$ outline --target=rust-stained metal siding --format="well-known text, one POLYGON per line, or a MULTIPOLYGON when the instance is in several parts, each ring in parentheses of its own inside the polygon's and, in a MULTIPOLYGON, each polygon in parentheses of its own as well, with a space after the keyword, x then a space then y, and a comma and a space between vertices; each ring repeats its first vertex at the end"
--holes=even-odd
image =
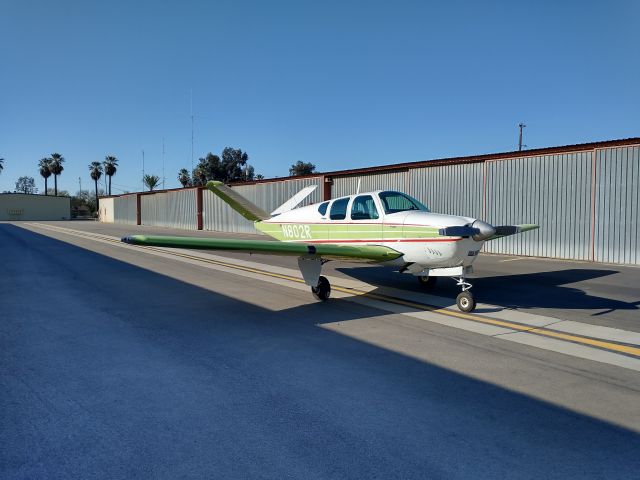
POLYGON ((595 199, 594 260, 602 262, 633 264, 640 264, 640 226, 640 146, 620 148, 612 148, 597 150, 595 166, 595 199))
POLYGON ((114 222, 117 223, 136 225, 137 223, 137 194, 131 194, 114 197, 114 222))
POLYGON ((590 259, 591 205, 591 184, 592 152, 569 153, 486 162, 486 209, 485 220, 494 225, 532 223, 541 226, 538 230, 491 241, 485 244, 485 252, 585 260, 590 259))
POLYGON ((332 198, 336 198, 353 194, 357 191, 359 181, 360 183, 360 192, 366 192, 380 190, 390 190, 408 192, 409 187, 407 170, 404 171, 384 173, 368 174, 340 177, 332 177, 333 181, 332 190, 332 198))
POLYGON ((196 189, 189 189, 187 190, 179 190, 141 195, 141 220, 143 225, 160 226, 173 228, 197 230, 196 193, 196 189))
POLYGON ((449 165, 411 169, 408 173, 409 181, 409 188, 406 192, 419 200, 429 207, 434 212, 478 218, 483 217, 483 163, 473 163, 471 164, 449 165))

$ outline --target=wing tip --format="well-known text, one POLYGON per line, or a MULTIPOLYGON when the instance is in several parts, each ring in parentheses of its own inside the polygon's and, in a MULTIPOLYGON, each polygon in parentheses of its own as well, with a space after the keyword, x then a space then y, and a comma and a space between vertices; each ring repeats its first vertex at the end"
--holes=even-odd
POLYGON ((143 235, 129 235, 131 236, 126 236, 121 238, 121 242, 134 245, 139 244, 145 241, 146 237, 143 235))

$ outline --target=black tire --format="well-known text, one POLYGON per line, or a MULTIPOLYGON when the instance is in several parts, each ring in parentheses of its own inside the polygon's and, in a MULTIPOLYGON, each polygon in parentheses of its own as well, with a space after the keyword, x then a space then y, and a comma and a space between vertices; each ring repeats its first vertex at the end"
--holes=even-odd
POLYGON ((438 277, 432 276, 418 276, 418 280, 420 285, 426 290, 430 290, 434 288, 437 285, 438 277))
POLYGON ((320 301, 325 301, 329 299, 331 293, 331 289, 330 282, 324 276, 320 276, 317 287, 312 287, 311 290, 314 297, 315 298, 320 301))
POLYGON ((475 310, 476 304, 475 300, 472 294, 468 291, 464 291, 458 295, 456 299, 456 303, 458 307, 461 311, 469 313, 475 310))

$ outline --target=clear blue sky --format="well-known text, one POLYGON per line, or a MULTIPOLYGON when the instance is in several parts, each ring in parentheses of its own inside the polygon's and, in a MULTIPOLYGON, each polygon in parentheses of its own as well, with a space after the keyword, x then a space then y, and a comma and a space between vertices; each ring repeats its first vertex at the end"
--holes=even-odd
POLYGON ((231 146, 246 150, 255 169, 267 177, 287 176, 289 166, 297 160, 312 161, 321 171, 517 149, 517 123, 526 122, 525 142, 530 148, 640 136, 640 1, 461 2, 393 1, 119 1, 52 1, 0 0, 0 156, 5 158, 5 170, 0 176, 0 191, 12 190, 19 175, 32 175, 42 191, 43 184, 35 166, 40 158, 59 151, 68 160, 58 186, 76 193, 80 176, 85 189, 90 185, 87 164, 112 153, 121 160, 114 191, 140 189, 141 151, 145 151, 147 173, 161 174, 161 146, 165 138, 167 188, 177 186, 177 170, 190 166, 191 135, 189 97, 192 89, 195 120, 195 158, 231 146))

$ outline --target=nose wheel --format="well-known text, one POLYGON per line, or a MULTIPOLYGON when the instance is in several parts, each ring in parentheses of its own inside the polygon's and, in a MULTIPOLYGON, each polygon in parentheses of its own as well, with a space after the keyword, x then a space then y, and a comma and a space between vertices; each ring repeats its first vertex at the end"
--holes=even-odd
POLYGON ((476 305, 475 299, 472 294, 468 291, 462 291, 456 298, 456 303, 459 309, 464 312, 471 312, 475 309, 476 305))
POLYGON ((466 281, 464 276, 456 279, 457 285, 461 287, 462 291, 456 298, 456 303, 459 309, 463 312, 469 313, 475 310, 476 304, 473 294, 469 291, 472 285, 466 281))

